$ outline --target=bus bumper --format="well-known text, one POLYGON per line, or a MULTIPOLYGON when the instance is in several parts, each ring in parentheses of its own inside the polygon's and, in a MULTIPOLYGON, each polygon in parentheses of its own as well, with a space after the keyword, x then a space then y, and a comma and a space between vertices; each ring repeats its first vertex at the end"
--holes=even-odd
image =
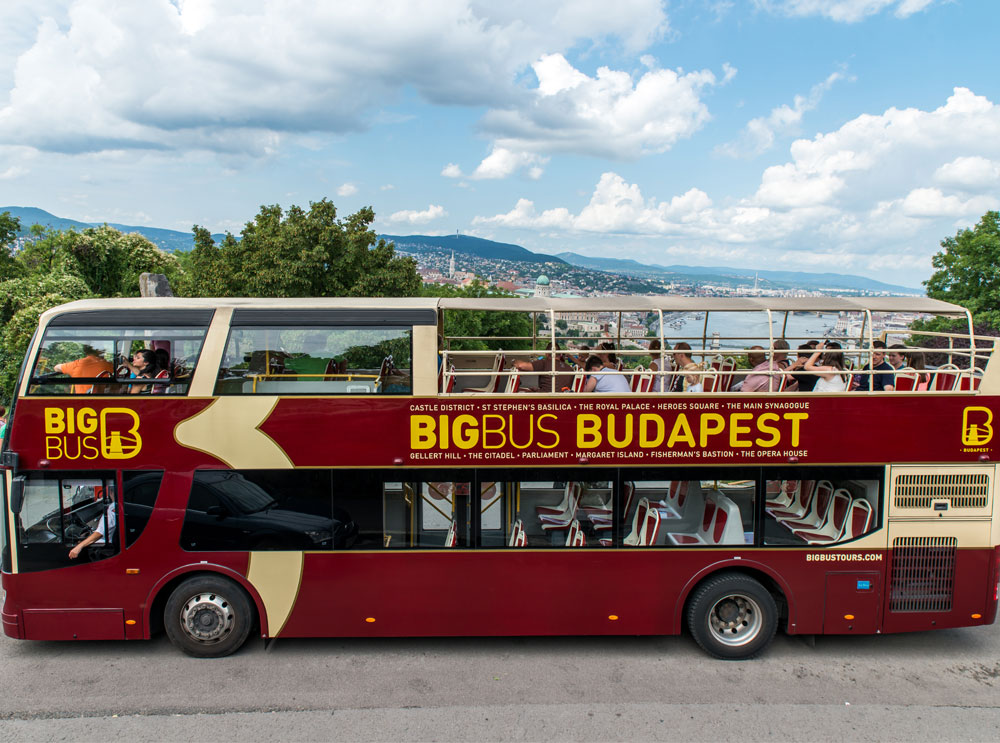
POLYGON ((18 612, 10 613, 3 611, 0 615, 2 619, 3 632, 7 636, 14 639, 23 639, 23 635, 20 623, 20 617, 18 612))

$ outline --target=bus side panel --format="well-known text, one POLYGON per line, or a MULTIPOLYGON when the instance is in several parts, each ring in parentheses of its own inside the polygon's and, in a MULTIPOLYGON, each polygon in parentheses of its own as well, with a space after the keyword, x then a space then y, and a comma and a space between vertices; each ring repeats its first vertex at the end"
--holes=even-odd
POLYGON ((994 612, 992 605, 993 591, 983 591, 993 573, 994 549, 957 549, 953 571, 944 571, 932 566, 904 583, 893 577, 891 567, 888 573, 883 632, 889 633, 972 626, 991 623, 994 612), (953 583, 949 586, 949 572, 953 575, 953 583))
MULTIPOLYGON (((732 550, 546 550, 307 553, 294 606, 280 636, 367 636, 676 634, 682 630, 683 612, 675 611, 679 600, 692 590, 691 575, 713 576, 721 570, 745 569, 732 550)), ((789 590, 788 602, 794 619, 793 633, 822 633, 825 601, 816 588, 824 586, 827 574, 836 570, 832 563, 808 562, 802 550, 755 551, 753 560, 769 565, 789 590)), ((846 607, 874 631, 878 623, 879 601, 846 607)), ((879 592, 880 579, 872 590, 879 592)))
POLYGON ((23 615, 25 639, 34 640, 121 640, 125 639, 124 613, 122 609, 25 609, 23 615))

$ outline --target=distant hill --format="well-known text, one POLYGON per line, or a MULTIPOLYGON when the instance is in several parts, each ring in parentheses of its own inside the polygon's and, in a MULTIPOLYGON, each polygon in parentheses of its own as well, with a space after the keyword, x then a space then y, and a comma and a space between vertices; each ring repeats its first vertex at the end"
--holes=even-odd
POLYGON ((533 263, 566 263, 562 258, 545 254, 535 253, 517 245, 497 242, 481 238, 463 235, 428 236, 416 235, 406 236, 380 235, 378 237, 394 243, 398 249, 413 253, 445 251, 449 252, 453 250, 457 253, 477 256, 486 259, 533 263))
MULTIPOLYGON (((44 210, 33 207, 0 206, 0 213, 7 212, 20 220, 22 237, 29 235, 31 226, 38 224, 55 230, 82 229, 101 226, 103 222, 89 223, 58 217, 44 210)), ((193 249, 193 234, 189 232, 141 226, 126 225, 115 223, 106 223, 110 226, 124 233, 139 233, 167 252, 186 251, 193 249)), ((213 234, 212 238, 219 242, 225 235, 213 234)))
POLYGON ((921 289, 889 284, 861 276, 830 273, 815 273, 723 267, 686 266, 680 265, 663 266, 643 264, 630 259, 597 258, 564 251, 557 255, 570 264, 592 269, 664 280, 681 278, 688 279, 699 279, 710 282, 721 277, 751 282, 756 274, 760 280, 770 283, 816 290, 825 289, 853 290, 910 294, 923 294, 921 289))

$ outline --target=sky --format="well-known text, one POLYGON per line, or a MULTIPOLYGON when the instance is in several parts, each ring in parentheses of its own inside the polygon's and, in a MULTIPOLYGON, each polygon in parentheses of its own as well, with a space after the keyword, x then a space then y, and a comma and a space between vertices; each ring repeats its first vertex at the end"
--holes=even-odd
POLYGON ((537 252, 628 258, 651 264, 721 266, 858 274, 912 287, 929 277, 940 242, 1000 206, 1000 3, 995 0, 428 0, 337 0, 1 0, 0 5, 0 205, 39 207, 64 218, 188 230, 195 224, 236 234, 263 204, 301 205, 328 197, 343 217, 371 205, 379 234, 466 234, 518 244, 537 252))

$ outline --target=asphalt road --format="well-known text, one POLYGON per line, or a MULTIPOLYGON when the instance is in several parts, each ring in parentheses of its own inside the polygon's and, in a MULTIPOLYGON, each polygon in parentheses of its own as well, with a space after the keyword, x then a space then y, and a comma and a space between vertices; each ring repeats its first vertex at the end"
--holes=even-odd
POLYGON ((780 636, 762 658, 741 662, 715 661, 704 655, 689 638, 512 638, 372 640, 279 640, 267 650, 256 640, 230 659, 201 660, 184 657, 162 637, 147 643, 32 643, 0 638, 0 740, 347 740, 629 740, 721 740, 1000 741, 1000 626, 876 637, 817 637, 813 647, 803 639, 780 636))

